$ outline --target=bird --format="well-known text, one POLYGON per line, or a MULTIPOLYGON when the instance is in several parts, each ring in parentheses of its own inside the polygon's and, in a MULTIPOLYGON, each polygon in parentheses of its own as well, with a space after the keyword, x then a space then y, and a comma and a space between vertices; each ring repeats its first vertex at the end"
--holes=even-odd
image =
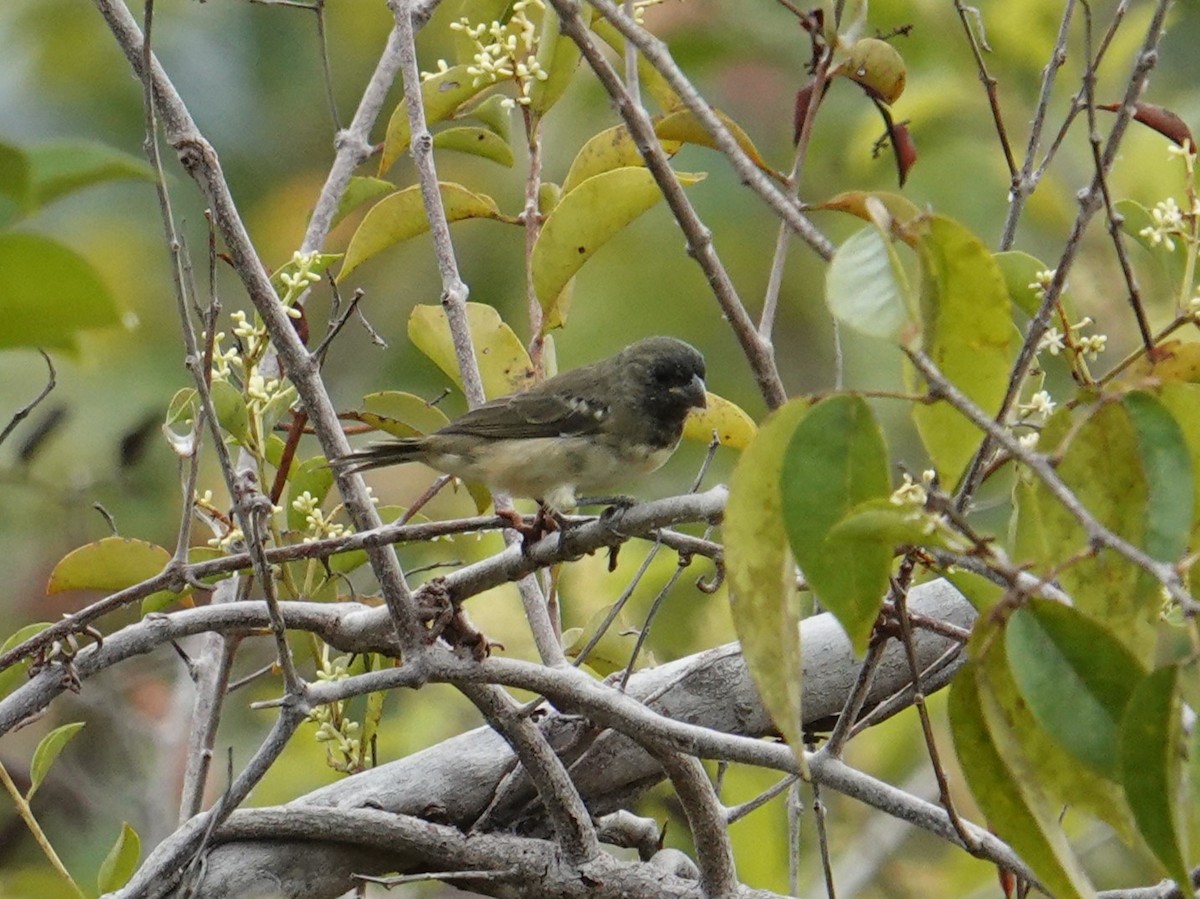
POLYGON ((673 453, 681 439, 685 420, 692 410, 707 407, 704 357, 693 346, 669 336, 640 339, 611 357, 557 375, 529 389, 486 402, 430 434, 372 444, 336 458, 331 465, 342 474, 410 462, 421 462, 439 471, 519 497, 533 498, 554 516, 576 508, 579 492, 611 488, 634 476, 659 469, 673 453))

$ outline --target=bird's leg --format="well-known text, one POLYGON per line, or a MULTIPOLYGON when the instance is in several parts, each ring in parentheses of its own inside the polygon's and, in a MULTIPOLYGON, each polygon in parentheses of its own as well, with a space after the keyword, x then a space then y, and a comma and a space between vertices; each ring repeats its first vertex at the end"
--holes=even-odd
POLYGON ((531 524, 526 524, 523 517, 513 509, 497 510, 497 516, 506 522, 508 526, 522 536, 522 552, 527 555, 531 547, 549 533, 559 529, 559 522, 554 515, 540 500, 538 509, 531 524))

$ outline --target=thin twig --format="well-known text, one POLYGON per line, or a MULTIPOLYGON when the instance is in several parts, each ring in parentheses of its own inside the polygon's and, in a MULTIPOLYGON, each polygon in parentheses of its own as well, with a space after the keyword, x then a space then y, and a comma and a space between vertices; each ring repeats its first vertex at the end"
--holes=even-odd
MULTIPOLYGON (((649 169, 663 193, 674 216, 687 238, 688 252, 699 264, 754 373, 759 389, 770 408, 781 406, 787 399, 770 344, 762 340, 713 244, 711 232, 700 219, 674 173, 655 133, 653 124, 640 106, 635 103, 570 0, 550 0, 561 20, 563 33, 573 40, 605 89, 615 101, 619 113, 625 121, 649 169)), ((830 244, 827 258, 833 254, 830 244)), ((616 12, 609 3, 609 12, 616 12)))
POLYGON ((36 397, 16 412, 0 434, 0 445, 10 434, 50 393, 56 387, 56 372, 52 360, 44 350, 38 349, 39 353, 46 363, 48 370, 48 381, 36 397))

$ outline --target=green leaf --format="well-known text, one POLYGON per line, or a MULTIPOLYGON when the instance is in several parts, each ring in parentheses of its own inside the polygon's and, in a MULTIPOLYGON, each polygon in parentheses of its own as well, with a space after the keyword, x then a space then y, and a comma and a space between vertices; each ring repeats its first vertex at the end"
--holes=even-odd
POLYGON ((993 254, 993 258, 1004 280, 1011 303, 1030 317, 1036 316, 1042 302, 1038 292, 1029 285, 1036 283, 1036 276, 1050 267, 1030 254, 1019 251, 1004 251, 993 254))
POLYGON ((449 423, 449 419, 441 410, 414 394, 398 391, 381 391, 364 396, 362 407, 358 413, 359 420, 392 436, 399 437, 421 436, 437 430, 449 423))
POLYGON ((1104 627, 1071 607, 1050 601, 1034 599, 1013 614, 1007 624, 1005 647, 1012 676, 1035 719, 1062 747, 1099 774, 1114 781, 1119 777, 1118 732, 1134 686, 1146 673, 1135 657, 1104 627))
POLYGON ((479 121, 501 138, 507 144, 511 144, 511 113, 505 97, 494 95, 485 99, 464 114, 479 121))
MULTIPOLYGON (((397 192, 382 200, 372 207, 359 225, 348 246, 338 281, 343 281, 349 273, 368 259, 390 246, 429 231, 429 224, 419 186, 414 185, 397 192)), ((439 182, 441 197, 447 220, 451 222, 474 218, 503 219, 492 197, 474 193, 457 183, 439 182)))
MULTIPOLYGON (((468 324, 486 398, 491 399, 523 389, 532 383, 533 371, 532 363, 523 344, 494 308, 485 304, 467 303, 468 324)), ((408 324, 408 334, 413 343, 462 389, 462 382, 449 325, 443 308, 439 305, 418 305, 413 308, 408 324)))
MULTIPOLYGON (((369 562, 366 550, 356 549, 332 555, 328 558, 329 569, 336 574, 348 574, 369 562)), ((407 507, 396 505, 380 506, 377 510, 381 520, 385 523, 396 521, 407 512, 407 507)), ((409 523, 415 524, 430 521, 425 515, 417 514, 412 517, 409 523)))
POLYGON ((955 748, 965 779, 990 828, 1013 847, 1032 868, 1051 894, 1059 899, 1081 899, 1095 894, 1057 822, 1058 810, 1052 807, 1038 788, 1037 781, 1022 764, 1023 755, 1013 743, 1003 724, 1003 714, 992 695, 979 681, 980 671, 975 663, 970 663, 954 678, 949 695, 949 719, 955 748))
POLYGON ((1133 200, 1125 199, 1115 202, 1115 209, 1122 219, 1122 230, 1145 248, 1148 253, 1160 264, 1173 286, 1178 286, 1182 281, 1187 268, 1187 247, 1181 239, 1175 237, 1172 248, 1161 242, 1155 244, 1149 236, 1141 233, 1146 228, 1152 229, 1156 228, 1152 215, 1145 207, 1133 200))
POLYGON ((829 532, 830 539, 838 543, 851 542, 877 543, 888 547, 905 546, 944 547, 946 542, 939 532, 932 528, 930 515, 920 507, 905 503, 897 505, 888 498, 877 498, 855 505, 829 532))
MULTIPOLYGON (((1066 412, 1055 413, 1043 429, 1041 445, 1061 458, 1056 472, 1095 519, 1126 540, 1153 553, 1177 555, 1192 526, 1192 510, 1195 491, 1190 471, 1190 455, 1182 431, 1161 405, 1147 394, 1129 394, 1118 403, 1106 403, 1082 413, 1088 416, 1080 423, 1066 412)), ((1155 583, 1127 560, 1106 548, 1080 557, 1058 570, 1062 559, 1084 552, 1092 544, 1083 526, 1036 480, 1029 489, 1018 491, 1018 560, 1054 572, 1078 609, 1106 626, 1142 661, 1152 658, 1161 603, 1155 583)))
MULTIPOLYGON (((608 128, 591 137, 581 148, 572 162, 562 186, 563 193, 569 192, 586 180, 603 172, 625 167, 645 166, 644 160, 625 124, 608 128)), ((682 144, 676 141, 659 141, 668 157, 677 153, 682 144)))
MULTIPOLYGON (((612 622, 588 654, 584 663, 597 677, 602 678, 622 670, 630 663, 637 640, 636 633, 632 631, 622 615, 618 615, 612 622)), ((573 662, 591 639, 612 609, 614 604, 609 604, 595 611, 583 628, 575 628, 574 639, 568 639, 568 633, 563 634, 564 653, 573 662)))
POLYGON ((489 129, 480 127, 459 127, 444 130, 435 135, 433 142, 436 148, 452 150, 484 158, 510 168, 515 163, 512 149, 506 141, 489 129))
MULTIPOLYGON (((543 117, 565 92, 580 61, 580 51, 575 41, 561 33, 559 15, 548 9, 542 13, 541 32, 538 43, 537 61, 547 76, 544 80, 535 80, 529 89, 529 108, 536 116, 543 117)), ((589 25, 594 14, 593 8, 584 4, 578 11, 585 27, 589 25)))
POLYGON ((28 211, 31 205, 31 184, 28 158, 25 153, 15 146, 0 143, 0 226, 6 225, 28 211))
POLYGON ((5 312, 0 318, 0 348, 18 346, 72 348, 78 331, 119 325, 121 318, 115 300, 92 265, 71 249, 53 240, 38 235, 22 233, 0 233, 0 308, 5 312))
MULTIPOLYGON (((29 659, 14 664, 0 671, 0 699, 5 696, 26 679, 27 672, 29 665, 29 659)), ((0 656, 49 627, 49 623, 39 622, 23 626, 7 638, 0 647, 0 656)))
POLYGON ((84 722, 74 722, 56 728, 42 738, 35 750, 30 765, 30 778, 31 784, 25 797, 27 801, 31 799, 44 780, 54 762, 68 743, 84 726, 84 722))
POLYGON ((162 547, 145 541, 115 536, 111 536, 75 549, 62 558, 52 570, 47 587, 47 595, 53 595, 67 590, 86 589, 111 592, 123 589, 158 575, 171 560, 171 554, 162 547))
POLYGON ((1141 464, 1146 477, 1148 500, 1144 513, 1145 525, 1142 546, 1150 556, 1161 561, 1173 562, 1186 552, 1193 518, 1195 489, 1191 454, 1182 429, 1165 405, 1149 393, 1138 391, 1123 396, 1122 401, 1137 438, 1141 464))
MULTIPOLYGON (((916 240, 923 273, 922 308, 923 347, 942 374, 988 415, 997 414, 1007 388, 1012 354, 1011 339, 1015 332, 1006 284, 991 254, 981 242, 963 226, 943 216, 931 216, 923 221, 916 240)), ((932 405, 916 404, 912 413, 920 436, 944 484, 954 484, 984 437, 977 427, 943 400, 932 405)))
POLYGON ((331 227, 336 225, 361 206, 396 191, 395 185, 391 182, 380 178, 360 176, 354 176, 350 180, 339 202, 331 227))
POLYGON ((851 328, 869 336, 900 341, 913 327, 912 309, 914 305, 901 263, 892 242, 876 227, 866 227, 854 234, 839 246, 826 272, 826 298, 832 314, 851 328))
MULTIPOLYGON (((1193 461, 1193 495, 1192 504, 1193 514, 1188 545, 1193 548, 1200 547, 1200 477, 1195 476, 1195 466, 1200 458, 1200 384, 1182 383, 1164 383, 1159 390, 1158 398, 1179 425, 1187 446, 1187 453, 1193 461)), ((1200 565, 1193 565, 1188 572, 1190 588, 1193 595, 1200 595, 1200 565)))
POLYGON ((795 400, 775 411, 760 427, 757 437, 743 452, 733 472, 725 516, 726 566, 733 620, 749 672, 765 708, 803 766, 802 663, 794 567, 782 516, 782 499, 778 484, 785 454, 797 426, 810 411, 807 401, 795 400))
MULTIPOLYGON (((142 617, 160 611, 190 596, 193 592, 193 588, 189 586, 179 593, 163 590, 157 591, 145 597, 141 602, 140 613, 142 617)), ((189 564, 215 560, 224 556, 223 552, 215 547, 205 546, 193 546, 188 549, 187 560, 189 564)), ((206 576, 200 579, 203 584, 214 584, 233 575, 230 573, 220 573, 206 576)))
POLYGON ((168 409, 164 418, 164 426, 169 427, 179 424, 189 424, 195 421, 198 407, 198 396, 195 388, 181 388, 173 396, 168 405, 168 409))
POLYGON ((141 854, 140 837, 128 822, 124 822, 119 836, 102 863, 97 876, 98 889, 102 894, 116 891, 125 885, 136 870, 141 854))
MULTIPOLYGON (((667 115, 655 124, 655 134, 663 141, 692 144, 719 150, 716 140, 696 117, 692 109, 681 109, 667 115)), ((711 109, 714 114, 726 128, 739 146, 755 166, 766 173, 782 180, 784 177, 770 167, 744 130, 732 119, 720 110, 711 109)))
POLYGON ((214 409, 221 428, 243 446, 252 445, 250 430, 249 410, 241 390, 228 381, 220 378, 213 380, 210 389, 214 409))
MULTIPOLYGON (((571 278, 600 247, 631 222, 663 198, 651 173, 642 166, 627 166, 593 175, 566 194, 546 219, 532 252, 531 263, 534 287, 547 318, 566 319, 555 304, 571 278)), ((677 177, 684 186, 697 183, 703 176, 678 173, 677 177)))
MULTIPOLYGON (((494 85, 484 80, 475 85, 475 77, 468 72, 469 65, 459 65, 433 75, 422 82, 421 93, 427 127, 431 126, 451 116, 459 107, 472 98, 494 85)), ((386 173, 408 147, 411 140, 407 103, 403 99, 397 105, 389 121, 381 155, 379 174, 386 173)))
POLYGON ((1180 702, 1177 693, 1178 667, 1167 666, 1150 673, 1134 689, 1120 733, 1121 772, 1127 800, 1133 812, 1140 834, 1171 877, 1179 884, 1190 883, 1189 874, 1181 846, 1183 827, 1181 812, 1185 743, 1180 702))
POLYGON ((133 179, 152 182, 155 178, 153 170, 147 161, 102 144, 83 142, 71 142, 39 145, 26 150, 30 164, 32 199, 37 206, 43 206, 58 198, 96 184, 114 180, 133 179))
MULTIPOLYGON (((996 615, 990 623, 980 627, 980 636, 971 647, 979 667, 979 685, 994 698, 997 715, 993 726, 1003 729, 1003 739, 1009 746, 1009 751, 1016 754, 1014 761, 1036 785, 1054 809, 1068 806, 1109 824, 1124 841, 1136 841, 1136 828, 1119 784, 1098 775, 1093 769, 1068 752, 1055 732, 1057 724, 1048 730, 1032 711, 1014 676, 1007 644, 1010 634, 1003 615, 996 615)), ((1116 750, 1113 744, 1109 751, 1115 756, 1116 750)))
POLYGON ((892 554, 890 545, 838 539, 830 534, 836 524, 856 505, 889 494, 888 459, 882 433, 867 403, 860 397, 841 395, 825 399, 812 408, 795 429, 782 461, 780 484, 784 524, 792 552, 813 592, 838 620, 859 652, 865 651, 888 583, 892 554))

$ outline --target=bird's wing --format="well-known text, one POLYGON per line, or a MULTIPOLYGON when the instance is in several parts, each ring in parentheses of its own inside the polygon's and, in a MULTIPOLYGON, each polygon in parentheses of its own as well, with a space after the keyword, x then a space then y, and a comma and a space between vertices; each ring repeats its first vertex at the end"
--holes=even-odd
POLYGON ((540 388, 491 401, 472 410, 439 431, 443 434, 462 434, 491 439, 515 439, 566 436, 581 436, 597 432, 609 411, 608 404, 589 391, 563 391, 560 383, 554 391, 548 391, 540 388))

